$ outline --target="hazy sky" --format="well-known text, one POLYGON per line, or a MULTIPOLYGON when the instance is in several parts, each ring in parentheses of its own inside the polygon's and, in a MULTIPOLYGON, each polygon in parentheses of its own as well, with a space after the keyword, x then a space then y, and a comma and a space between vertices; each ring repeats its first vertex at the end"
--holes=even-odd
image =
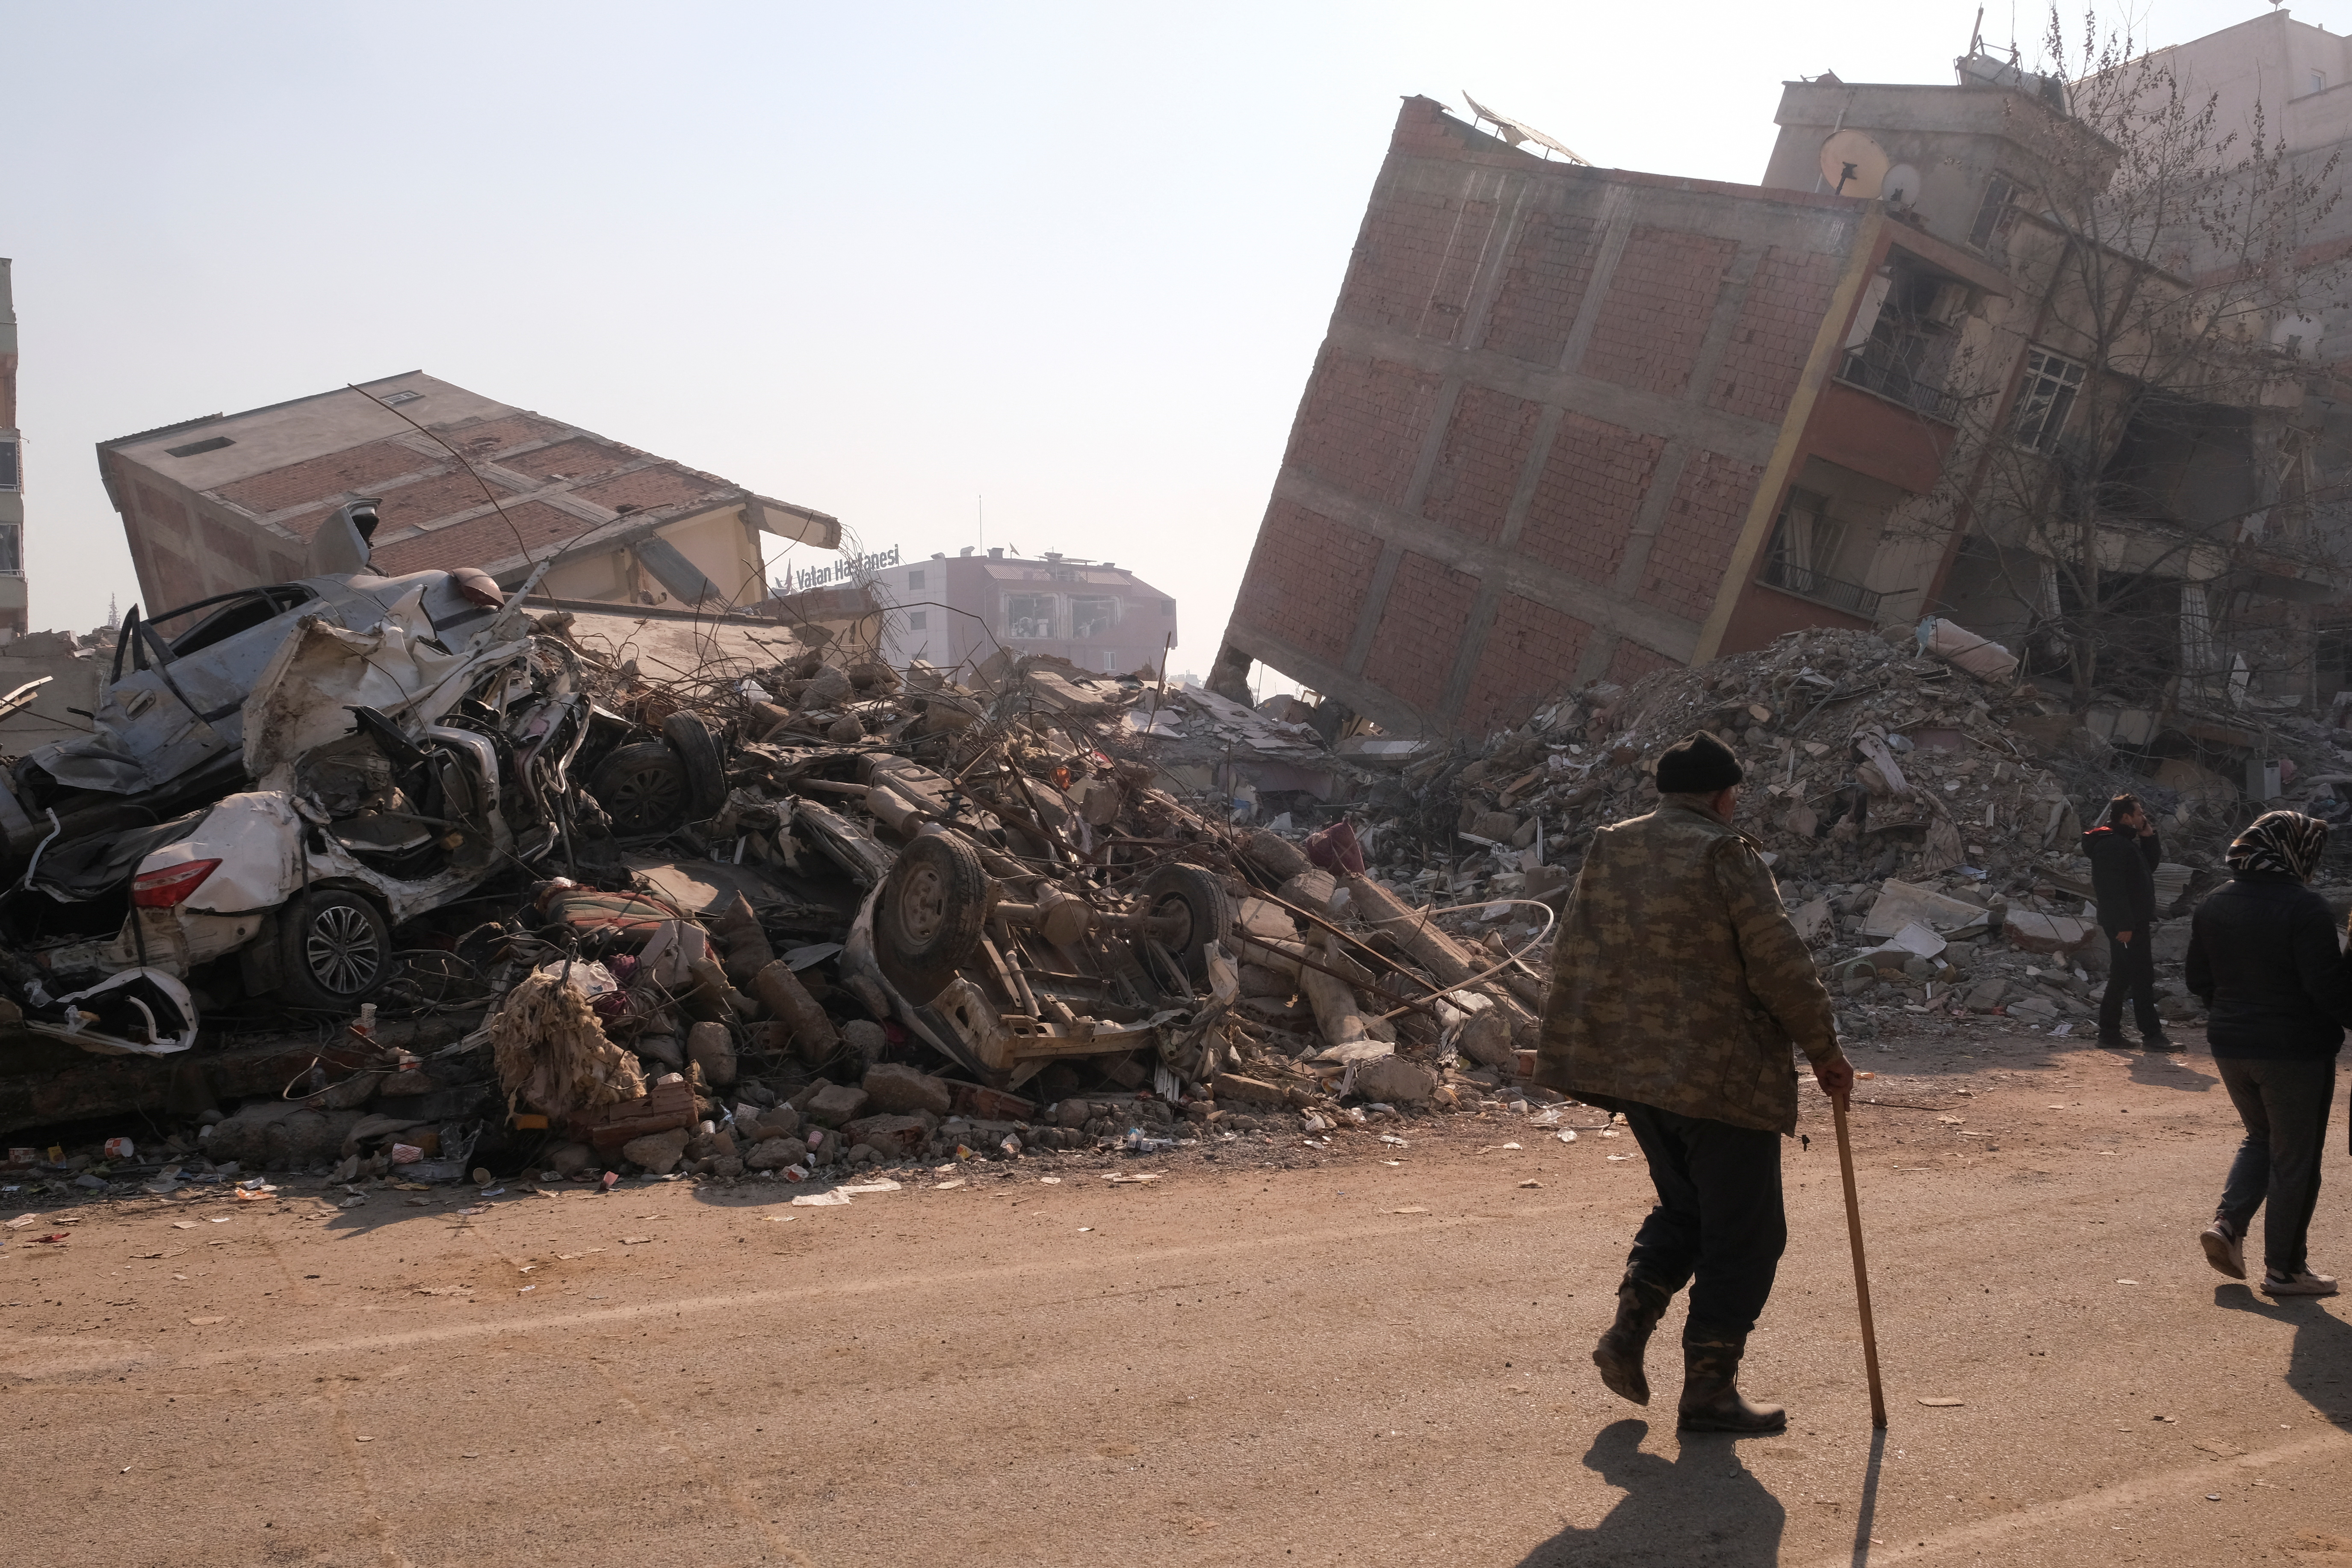
MULTIPOLYGON (((1744 182, 1761 175, 1781 80, 1832 68, 1850 80, 1949 81, 1975 3, 1381 4, 1135 6, 500 4, 0 4, 0 254, 15 258, 33 625, 88 628, 138 590, 91 453, 95 441, 415 368, 840 517, 866 543, 919 555, 980 542, 1115 559, 1180 600, 1180 669, 1212 658, 1402 95, 1480 100, 1544 129, 1597 163, 1744 182)), ((2135 12, 2143 39, 2174 43, 2266 12, 2264 0, 2151 0, 2135 12)), ((1995 3, 1986 35, 2038 37, 2041 8, 1995 3)), ((2352 25, 2352 0, 2296 8, 2333 31, 2352 25)))

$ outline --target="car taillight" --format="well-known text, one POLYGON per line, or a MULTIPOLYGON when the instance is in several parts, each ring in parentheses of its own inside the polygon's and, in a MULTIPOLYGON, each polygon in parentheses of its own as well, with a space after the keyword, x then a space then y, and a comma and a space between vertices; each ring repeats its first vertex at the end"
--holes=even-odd
POLYGON ((142 908, 173 908, 186 900, 222 862, 217 858, 184 862, 135 877, 131 882, 131 902, 142 908))

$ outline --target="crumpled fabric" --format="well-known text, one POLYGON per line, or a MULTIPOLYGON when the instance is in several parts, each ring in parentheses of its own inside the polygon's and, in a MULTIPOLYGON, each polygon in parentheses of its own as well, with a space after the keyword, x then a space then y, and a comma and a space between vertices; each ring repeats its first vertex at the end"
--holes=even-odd
POLYGON ((494 1060, 510 1110, 525 1107, 556 1118, 643 1096, 647 1090, 635 1055, 608 1040, 601 1026, 593 1003, 564 975, 565 965, 554 964, 535 973, 512 988, 490 1026, 494 1060))

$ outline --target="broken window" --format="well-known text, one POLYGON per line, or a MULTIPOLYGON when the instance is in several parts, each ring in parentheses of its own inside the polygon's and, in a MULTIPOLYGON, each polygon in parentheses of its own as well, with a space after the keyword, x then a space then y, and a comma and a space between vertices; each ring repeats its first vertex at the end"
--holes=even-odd
POLYGON ((1015 639, 1045 639, 1055 636, 1055 599, 1052 595, 1007 595, 1005 601, 1005 635, 1015 639))
POLYGON ((14 490, 19 489, 18 443, 12 441, 0 441, 0 490, 14 490))
POLYGON ((1110 597, 1085 597, 1074 596, 1071 601, 1073 637, 1081 640, 1090 640, 1109 635, 1117 624, 1118 600, 1110 597))
POLYGON ((927 611, 913 611, 907 615, 907 625, 908 629, 914 631, 927 630, 927 611))
POLYGON ((20 526, 14 523, 0 524, 0 575, 19 576, 23 574, 20 526))
POLYGON ((1996 172, 1990 180, 1969 233, 1969 245, 1980 250, 1990 248, 1996 238, 2004 237, 2012 226, 2010 220, 2017 192, 2017 185, 2008 175, 1996 172))
POLYGON ((1948 424, 1957 420, 1957 401, 1943 389, 1948 370, 1972 294, 1969 288, 1898 258, 1872 283, 1852 325, 1837 379, 1948 424))
POLYGON ((2063 430, 2085 375, 2084 365, 2036 347, 2028 351, 2025 376, 2018 395, 2014 432, 2019 443, 2035 451, 2053 451, 2063 430))
POLYGON ((1767 585, 1862 616, 1875 616, 1881 595, 1834 575, 1844 550, 1845 526, 1831 516, 1829 498, 1814 491, 1792 488, 1779 517, 1759 581, 1767 585))

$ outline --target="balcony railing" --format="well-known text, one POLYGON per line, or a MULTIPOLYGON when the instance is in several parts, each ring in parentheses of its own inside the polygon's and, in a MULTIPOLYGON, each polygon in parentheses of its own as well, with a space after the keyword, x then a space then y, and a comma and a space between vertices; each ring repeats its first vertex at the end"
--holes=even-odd
POLYGON ((1940 387, 1918 378, 1898 364, 1871 363, 1861 351, 1845 354, 1835 379, 1886 399, 1941 423, 1958 425, 1960 400, 1940 387))
POLYGON ((1796 566, 1778 557, 1769 560, 1758 580, 1764 584, 1866 619, 1876 619, 1883 595, 1858 584, 1836 579, 1808 568, 1796 566))

